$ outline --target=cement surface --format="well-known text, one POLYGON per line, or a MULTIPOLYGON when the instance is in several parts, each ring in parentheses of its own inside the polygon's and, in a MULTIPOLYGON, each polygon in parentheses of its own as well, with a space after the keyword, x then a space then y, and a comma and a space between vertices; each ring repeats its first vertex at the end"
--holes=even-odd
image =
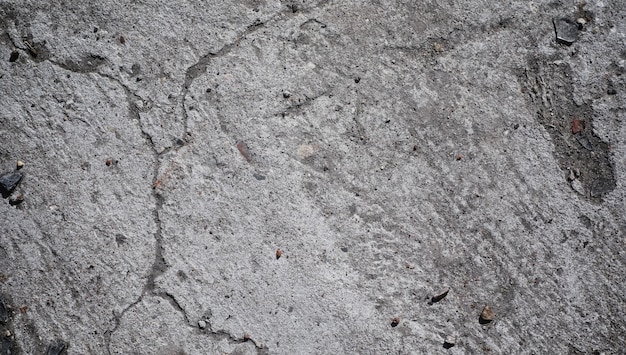
POLYGON ((0 174, 11 174, 21 160, 23 178, 0 202, 0 354, 491 354, 620 354, 626 342, 626 3, 622 1, 478 1, 265 1, 68 1, 0 0, 0 174))

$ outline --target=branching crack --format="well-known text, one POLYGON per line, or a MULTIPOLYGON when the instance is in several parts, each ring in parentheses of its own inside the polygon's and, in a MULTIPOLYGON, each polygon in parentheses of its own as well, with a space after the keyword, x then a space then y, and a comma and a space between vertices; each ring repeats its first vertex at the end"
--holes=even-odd
POLYGON ((155 294, 169 302, 174 308, 182 314, 188 326, 193 327, 187 314, 183 307, 180 304, 172 294, 167 292, 162 292, 157 294, 155 294))
MULTIPOLYGON (((137 107, 136 102, 145 100, 134 92, 118 78, 102 72, 99 68, 108 62, 108 58, 95 54, 85 54, 80 60, 60 62, 49 57, 48 52, 43 50, 38 57, 30 41, 25 41, 23 45, 14 42, 13 37, 9 37, 15 47, 29 52, 33 58, 39 61, 45 60, 62 69, 81 74, 94 74, 117 83, 124 90, 129 112, 129 117, 136 122, 143 138, 150 148, 154 160, 152 176, 153 188, 152 194, 155 200, 155 206, 152 212, 152 217, 156 227, 154 234, 155 242, 155 254, 150 273, 142 291, 138 298, 119 313, 113 312, 114 321, 115 325, 104 332, 106 350, 111 354, 111 343, 113 335, 120 327, 123 317, 148 295, 160 297, 166 300, 177 310, 182 313, 188 326, 195 327, 191 322, 184 308, 172 294, 167 292, 155 292, 155 280, 166 271, 168 266, 163 253, 163 228, 160 216, 164 203, 164 198, 158 189, 154 188, 159 183, 159 172, 162 164, 161 159, 164 155, 172 151, 176 151, 190 141, 189 122, 186 100, 190 87, 195 79, 204 74, 213 60, 228 54, 238 47, 241 42, 254 33, 265 27, 267 23, 275 21, 283 16, 291 16, 297 9, 288 7, 272 15, 264 21, 257 20, 245 28, 234 40, 215 52, 211 52, 203 56, 185 71, 185 77, 182 88, 181 104, 183 119, 183 135, 176 145, 159 151, 152 135, 146 131, 140 116, 141 109, 137 107)), ((258 354, 268 354, 268 348, 263 344, 252 339, 247 334, 240 338, 232 335, 224 330, 212 330, 210 323, 206 332, 218 340, 225 339, 234 344, 249 342, 253 343, 258 354)), ((315 97, 306 99, 287 110, 297 110, 307 105, 325 93, 315 97)), ((328 1, 321 1, 320 5, 325 5, 328 1)))

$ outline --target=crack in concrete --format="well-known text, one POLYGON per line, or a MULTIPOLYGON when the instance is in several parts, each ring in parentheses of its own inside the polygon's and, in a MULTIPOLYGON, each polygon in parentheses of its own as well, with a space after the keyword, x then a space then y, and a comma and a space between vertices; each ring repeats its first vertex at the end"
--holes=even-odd
MULTIPOLYGON (((156 148, 152 136, 144 130, 139 113, 134 101, 143 100, 118 79, 106 74, 96 73, 116 82, 125 90, 129 112, 133 119, 137 121, 142 135, 148 143, 153 153, 155 162, 153 172, 153 195, 155 199, 155 207, 153 211, 153 216, 156 226, 154 236, 156 241, 154 262, 151 268, 151 272, 139 298, 123 310, 119 315, 115 315, 115 327, 106 333, 106 347, 109 354, 111 354, 110 344, 112 336, 120 326, 122 318, 126 312, 143 300, 143 297, 147 294, 158 296, 166 300, 177 310, 182 314, 188 326, 192 326, 186 311, 173 295, 167 292, 154 293, 155 280, 167 270, 168 266, 163 254, 163 247, 162 222, 159 215, 164 203, 164 198, 155 187, 159 182, 159 171, 161 167, 160 158, 172 150, 176 151, 188 143, 191 136, 188 127, 189 118, 185 102, 191 83, 199 76, 206 72, 209 62, 214 58, 227 54, 241 42, 247 36, 265 25, 261 22, 256 22, 247 28, 235 41, 222 47, 218 52, 205 55, 195 64, 186 70, 182 96, 183 132, 182 143, 174 147, 169 147, 160 152, 156 148)), ((56 64, 63 68, 73 71, 71 66, 56 64)), ((239 340, 224 332, 234 343, 239 340)), ((263 347, 252 341, 259 352, 263 347)), ((277 16, 276 13, 270 20, 277 16)), ((248 341, 246 339, 240 342, 248 341)))
POLYGON ((269 353, 269 348, 263 344, 258 342, 253 339, 246 333, 243 334, 245 335, 241 338, 234 336, 227 331, 221 329, 219 330, 213 330, 210 321, 207 324, 207 334, 212 336, 217 341, 225 339, 232 344, 242 344, 247 342, 251 342, 254 345, 258 355, 265 355, 269 353))
MULTIPOLYGON (((182 307, 170 295, 154 294, 154 283, 156 278, 164 273, 167 268, 167 264, 163 256, 162 235, 162 224, 159 215, 163 205, 163 197, 154 189, 152 193, 155 199, 155 207, 153 211, 153 217, 156 227, 154 235, 156 243, 155 250, 155 258, 151 268, 151 272, 138 299, 130 304, 118 314, 113 313, 115 325, 112 329, 107 329, 104 333, 106 348, 109 354, 111 354, 111 338, 120 326, 122 317, 131 309, 143 300, 143 297, 147 294, 153 294, 165 298, 177 308, 182 311, 187 320, 187 316, 182 307)), ((161 164, 159 162, 160 157, 173 149, 172 147, 167 148, 160 152, 156 148, 153 138, 143 127, 139 114, 139 110, 134 103, 138 100, 145 101, 119 79, 107 74, 101 73, 96 70, 107 60, 98 56, 88 55, 89 58, 95 57, 96 65, 90 62, 84 63, 61 63, 49 58, 45 59, 55 66, 65 70, 81 74, 87 74, 92 73, 104 78, 111 80, 118 84, 125 92, 130 117, 137 122, 140 131, 142 136, 145 140, 153 153, 154 162, 153 175, 153 181, 156 182, 161 164)))
POLYGON ((194 64, 185 70, 185 78, 182 89, 182 102, 181 102, 183 114, 183 133, 187 136, 191 136, 188 127, 189 116, 188 115, 186 100, 189 92, 189 89, 194 80, 206 72, 210 62, 214 59, 228 54, 243 40, 248 36, 262 28, 264 28, 265 24, 276 18, 282 12, 278 12, 264 22, 261 22, 257 19, 253 24, 248 26, 240 35, 236 37, 234 41, 225 45, 215 53, 211 52, 203 56, 194 64))
MULTIPOLYGON (((289 7, 275 13, 263 22, 258 19, 250 25, 233 41, 225 45, 215 53, 211 52, 203 56, 185 71, 185 79, 183 85, 181 104, 183 117, 183 134, 178 145, 166 148, 159 152, 156 147, 153 137, 144 128, 139 114, 140 110, 136 105, 135 101, 145 101, 118 78, 98 71, 103 64, 108 63, 108 59, 99 55, 87 54, 78 62, 69 62, 61 63, 47 56, 37 61, 42 61, 46 60, 52 64, 65 70, 81 74, 88 74, 92 73, 115 82, 124 90, 130 117, 137 122, 141 134, 152 151, 154 160, 153 177, 153 189, 152 194, 155 199, 155 207, 153 211, 153 217, 156 227, 154 234, 156 244, 155 249, 155 255, 150 274, 139 297, 125 308, 118 315, 113 311, 115 326, 111 329, 107 329, 104 333, 106 347, 108 354, 112 355, 111 344, 113 335, 119 328, 124 315, 142 301, 145 295, 149 294, 160 297, 166 300, 177 310, 181 312, 188 326, 195 328, 191 323, 186 311, 171 293, 165 292, 155 292, 155 280, 167 270, 168 266, 163 254, 163 247, 162 222, 159 215, 164 203, 164 198, 155 187, 159 182, 160 158, 171 151, 177 151, 186 144, 190 142, 191 134, 188 127, 189 117, 186 105, 186 99, 189 92, 189 88, 195 79, 206 72, 209 65, 212 60, 226 55, 238 46, 248 36, 265 27, 267 23, 272 22, 285 13, 295 12, 289 7)), ((236 337, 224 330, 213 330, 209 324, 209 332, 217 339, 227 339, 230 343, 239 344, 251 341, 254 345, 258 354, 268 354, 268 348, 250 338, 247 334, 241 339, 236 337)), ((323 95, 312 98, 306 98, 305 102, 297 105, 297 110, 304 104, 308 105, 312 101, 323 95)), ((10 38, 12 43, 16 48, 25 49, 10 38)))
POLYGON ((118 314, 116 315, 114 311, 113 312, 114 320, 116 325, 111 329, 107 329, 104 333, 105 340, 105 344, 108 354, 111 355, 112 353, 110 348, 111 344, 111 339, 113 335, 117 330, 121 324, 121 320, 125 313, 142 301, 143 297, 143 293, 137 300, 130 304, 118 314))
POLYGON ((175 296, 168 292, 161 292, 157 294, 154 294, 164 299, 169 302, 172 306, 173 307, 181 313, 185 319, 186 322, 189 327, 193 327, 187 314, 185 310, 178 301, 175 297, 175 296))
MULTIPOLYGON (((265 27, 269 23, 276 21, 283 16, 289 17, 296 13, 292 4, 287 4, 284 9, 276 12, 264 21, 258 19, 248 27, 231 42, 225 45, 216 52, 210 52, 202 57, 185 71, 185 78, 182 90, 182 102, 184 135, 192 136, 188 129, 188 120, 189 120, 186 101, 190 87, 194 80, 205 73, 209 66, 210 62, 217 58, 225 56, 237 48, 242 41, 252 34, 265 27)), ((325 0, 318 3, 323 6, 327 4, 329 0, 325 0)), ((315 21, 320 22, 315 19, 310 19, 306 22, 315 21)), ((309 8, 305 13, 312 12, 309 8)))

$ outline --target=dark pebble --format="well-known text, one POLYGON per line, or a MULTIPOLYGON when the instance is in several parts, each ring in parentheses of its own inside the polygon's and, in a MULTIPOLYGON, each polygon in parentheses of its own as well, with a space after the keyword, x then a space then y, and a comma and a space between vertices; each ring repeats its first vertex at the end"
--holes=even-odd
POLYGON ((610 95, 616 95, 617 93, 617 91, 615 89, 611 88, 610 88, 607 90, 607 94, 610 95))
POLYGON ((253 176, 256 178, 254 179, 260 180, 264 180, 267 178, 263 175, 254 173, 253 176))
POLYGON ((24 201, 24 196, 25 195, 21 194, 13 198, 10 198, 9 200, 9 204, 13 206, 16 206, 20 204, 24 201))
POLYGON ((556 38, 557 42, 568 45, 570 45, 577 40, 578 32, 578 24, 566 18, 554 18, 553 22, 556 34, 556 38))
POLYGON ((448 336, 445 340, 443 344, 443 346, 445 349, 449 349, 453 347, 454 347, 455 343, 456 343, 456 339, 454 337, 450 336, 448 336))
POLYGON ((576 139, 579 143, 582 146, 586 149, 590 151, 593 151, 593 147, 591 143, 588 138, 584 135, 576 135, 576 139))
POLYGON ((56 341, 58 342, 49 345, 45 354, 46 355, 60 355, 66 353, 66 351, 68 344, 63 341, 56 341))
POLYGON ((17 353, 14 348, 13 343, 10 337, 7 337, 3 336, 1 337, 0 338, 0 354, 17 354, 17 353))
POLYGON ((448 293, 450 289, 448 288, 446 288, 446 289, 436 295, 432 297, 430 303, 436 303, 440 301, 447 296, 448 293))
POLYGON ((13 172, 4 175, 0 177, 0 192, 3 198, 7 198, 13 191, 17 187, 23 176, 23 174, 19 172, 13 172))
POLYGON ((13 51, 10 55, 9 61, 12 62, 14 62, 18 60, 19 56, 19 52, 17 51, 13 51))
POLYGON ((0 323, 5 323, 9 321, 10 315, 6 305, 3 299, 1 297, 0 299, 0 323))

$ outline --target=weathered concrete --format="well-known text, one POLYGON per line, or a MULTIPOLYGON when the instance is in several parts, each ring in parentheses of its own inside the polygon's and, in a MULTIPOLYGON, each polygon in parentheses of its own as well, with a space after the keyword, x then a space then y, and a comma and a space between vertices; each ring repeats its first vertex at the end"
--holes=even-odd
POLYGON ((47 2, 0 1, 0 173, 10 173, 20 159, 23 181, 0 204, 0 352, 5 353, 133 354, 476 353, 619 353, 626 342, 626 203, 626 74, 626 5, 621 2, 467 1, 446 2, 316 1, 171 2, 47 2), (580 27, 571 46, 557 39, 554 20, 564 18, 580 27))

